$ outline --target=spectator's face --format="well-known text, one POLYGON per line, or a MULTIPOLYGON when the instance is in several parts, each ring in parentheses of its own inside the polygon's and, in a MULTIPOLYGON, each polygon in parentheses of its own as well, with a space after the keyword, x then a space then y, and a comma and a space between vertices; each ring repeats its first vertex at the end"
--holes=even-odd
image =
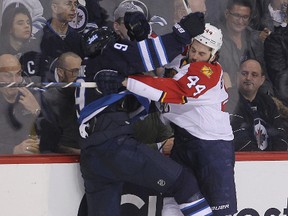
POLYGON ((58 68, 57 67, 57 71, 60 83, 61 82, 74 82, 78 76, 79 74, 80 69, 82 60, 81 58, 71 57, 73 56, 68 56, 67 58, 66 56, 65 62, 62 67, 58 68))
POLYGON ((243 63, 238 74, 238 85, 239 91, 245 96, 257 95, 256 94, 259 88, 263 83, 265 81, 265 77, 261 72, 261 67, 259 63, 257 61, 253 60, 247 60, 247 61, 243 63))
POLYGON ((209 60, 211 56, 211 48, 202 44, 196 40, 193 40, 193 41, 189 48, 189 52, 188 57, 190 62, 205 62, 209 61, 209 60))
POLYGON ((24 41, 29 39, 30 38, 32 29, 29 17, 27 15, 20 13, 15 16, 11 27, 10 34, 13 37, 17 40, 24 41))
MULTIPOLYGON (((0 82, 9 83, 15 82, 16 83, 21 83, 23 80, 22 75, 22 71, 21 66, 17 58, 13 56, 9 55, 2 55, 0 58, 0 82)), ((11 102, 15 101, 18 94, 18 88, 0 88, 1 93, 3 94, 7 101, 11 102)))
POLYGON ((78 4, 77 0, 54 0, 53 4, 52 2, 52 7, 53 13, 60 22, 64 22, 66 23, 72 21, 76 15, 77 8, 78 4))
POLYGON ((226 10, 225 14, 226 20, 226 25, 228 29, 230 31, 239 33, 243 31, 248 25, 250 21, 251 11, 249 7, 242 6, 238 5, 234 5, 230 10, 226 10))

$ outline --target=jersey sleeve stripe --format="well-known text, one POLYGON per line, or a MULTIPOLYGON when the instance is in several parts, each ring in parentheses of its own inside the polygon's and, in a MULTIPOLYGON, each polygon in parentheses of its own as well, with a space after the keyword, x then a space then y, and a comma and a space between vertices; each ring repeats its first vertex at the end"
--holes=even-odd
POLYGON ((168 64, 168 59, 167 54, 162 41, 161 38, 162 37, 157 37, 152 40, 153 42, 158 59, 162 67, 163 66, 165 65, 168 64))
POLYGON ((144 41, 141 41, 137 43, 140 53, 140 55, 142 59, 142 61, 146 71, 149 71, 154 70, 155 66, 154 67, 153 63, 148 46, 146 40, 142 40, 144 41))
POLYGON ((164 103, 164 100, 167 94, 166 92, 163 92, 160 99, 160 102, 164 103))

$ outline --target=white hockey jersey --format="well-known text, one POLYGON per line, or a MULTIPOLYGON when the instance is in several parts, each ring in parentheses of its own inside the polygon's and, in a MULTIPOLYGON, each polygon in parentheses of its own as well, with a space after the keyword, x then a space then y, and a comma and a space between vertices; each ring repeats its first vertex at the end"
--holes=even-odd
POLYGON ((222 68, 218 63, 212 64, 205 62, 196 62, 194 63, 186 64, 181 67, 175 68, 178 72, 173 78, 165 78, 153 77, 142 75, 137 75, 129 76, 127 84, 127 89, 135 93, 148 98, 152 100, 164 103, 168 103, 168 107, 162 115, 168 120, 185 129, 194 136, 206 140, 233 140, 233 134, 228 113, 224 112, 224 105, 228 99, 228 95, 225 89, 224 85, 222 68))

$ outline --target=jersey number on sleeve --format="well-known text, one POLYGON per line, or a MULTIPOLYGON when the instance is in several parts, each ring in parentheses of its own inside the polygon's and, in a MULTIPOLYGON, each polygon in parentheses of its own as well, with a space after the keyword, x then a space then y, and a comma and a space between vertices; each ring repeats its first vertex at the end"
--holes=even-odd
POLYGON ((198 84, 196 83, 200 80, 198 76, 189 76, 186 78, 190 81, 187 85, 188 88, 196 87, 195 88, 196 91, 193 94, 193 96, 197 96, 199 94, 204 90, 207 88, 205 87, 207 86, 198 84))

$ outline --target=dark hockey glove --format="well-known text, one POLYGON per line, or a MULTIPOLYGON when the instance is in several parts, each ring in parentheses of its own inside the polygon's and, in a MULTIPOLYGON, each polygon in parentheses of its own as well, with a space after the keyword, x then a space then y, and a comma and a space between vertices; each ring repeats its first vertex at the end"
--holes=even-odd
POLYGON ((98 89, 103 95, 107 95, 115 93, 118 93, 120 88, 124 86, 122 86, 122 82, 124 79, 124 77, 118 73, 118 71, 106 69, 105 69, 97 72, 94 77, 94 81, 96 82, 98 89))
POLYGON ((189 15, 185 16, 181 19, 179 23, 176 23, 173 27, 173 31, 177 36, 178 39, 184 44, 189 44, 191 43, 191 39, 196 36, 203 33, 205 29, 205 25, 204 14, 199 12, 194 12, 196 13, 190 13, 189 15))
POLYGON ((142 12, 126 12, 124 18, 124 22, 125 26, 127 29, 127 33, 130 38, 131 41, 136 40, 136 41, 140 41, 146 39, 151 33, 151 27, 145 16, 142 12))

